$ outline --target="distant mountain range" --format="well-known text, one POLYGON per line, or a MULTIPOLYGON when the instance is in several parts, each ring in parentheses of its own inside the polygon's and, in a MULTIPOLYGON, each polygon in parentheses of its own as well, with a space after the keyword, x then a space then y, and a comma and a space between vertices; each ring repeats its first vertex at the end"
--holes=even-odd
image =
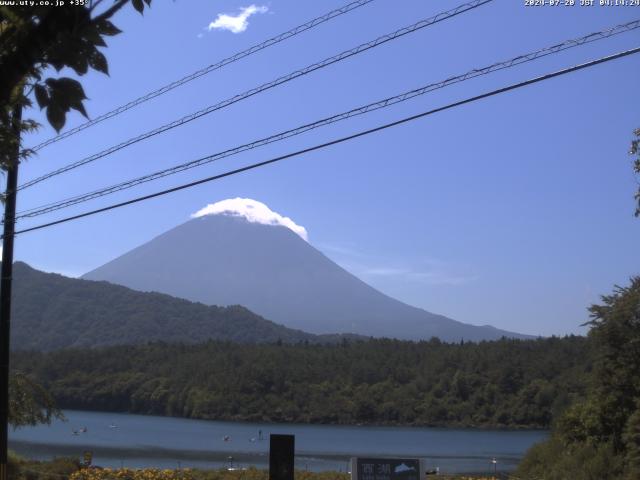
POLYGON ((21 262, 15 262, 14 275, 11 338, 13 350, 51 350, 70 348, 130 344, 144 344, 155 341, 197 343, 209 340, 219 340, 246 343, 275 342, 279 340, 290 343, 306 341, 313 343, 335 342, 344 338, 337 335, 319 336, 287 328, 267 320, 240 306, 219 307, 200 304, 158 293, 144 293, 113 284, 68 278, 61 275, 41 272, 21 262))
POLYGON ((264 317, 287 327, 317 334, 338 333, 353 333, 368 336, 416 340, 437 337, 444 341, 470 340, 475 341, 497 339, 503 337, 532 338, 487 326, 476 326, 459 322, 403 303, 376 290, 336 264, 304 240, 290 228, 251 221, 244 217, 223 212, 195 218, 165 233, 84 275, 83 279, 107 281, 141 291, 154 291, 210 305, 242 305, 264 317))

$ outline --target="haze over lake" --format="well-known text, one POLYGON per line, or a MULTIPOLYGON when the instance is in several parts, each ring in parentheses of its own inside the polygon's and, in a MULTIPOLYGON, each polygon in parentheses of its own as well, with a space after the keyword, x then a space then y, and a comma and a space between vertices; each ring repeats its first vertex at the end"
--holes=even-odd
POLYGON ((10 432, 10 447, 21 454, 33 458, 44 459, 56 456, 81 456, 86 449, 94 452, 94 464, 102 466, 153 467, 171 468, 182 467, 219 467, 228 465, 228 456, 233 456, 234 466, 268 468, 269 433, 287 433, 296 435, 296 468, 318 471, 329 470, 346 471, 350 456, 405 456, 426 458, 428 467, 439 466, 441 472, 487 472, 492 468, 490 462, 494 456, 498 460, 499 470, 513 470, 529 446, 548 437, 546 431, 519 431, 398 427, 335 426, 217 422, 163 417, 95 412, 65 411, 68 422, 55 421, 51 426, 26 427, 10 432), (87 428, 87 433, 72 433, 83 427, 87 428), (259 440, 259 430, 265 439, 259 440))

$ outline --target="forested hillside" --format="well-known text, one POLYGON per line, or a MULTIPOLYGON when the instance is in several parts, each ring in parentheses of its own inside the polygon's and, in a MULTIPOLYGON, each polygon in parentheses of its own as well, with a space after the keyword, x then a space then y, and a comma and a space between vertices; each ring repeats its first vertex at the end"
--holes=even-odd
POLYGON ((589 342, 583 336, 534 340, 505 340, 479 343, 445 344, 435 340, 417 343, 386 340, 341 343, 337 345, 285 344, 242 345, 216 342, 194 345, 149 344, 142 346, 58 351, 49 353, 15 352, 13 367, 31 373, 49 389, 62 408, 88 409, 228 420, 307 422, 349 424, 353 423, 459 426, 549 427, 554 417, 572 400, 582 396, 586 372, 592 367, 589 342))
POLYGON ((340 340, 340 336, 318 336, 287 328, 267 320, 241 306, 219 307, 200 304, 157 293, 144 293, 113 284, 76 279, 39 271, 20 261, 14 265, 14 292, 12 328, 12 348, 17 349, 49 350, 73 347, 90 347, 120 344, 142 344, 154 341, 168 341, 194 343, 212 339, 239 342, 275 342, 279 340, 286 342, 328 342, 340 340))

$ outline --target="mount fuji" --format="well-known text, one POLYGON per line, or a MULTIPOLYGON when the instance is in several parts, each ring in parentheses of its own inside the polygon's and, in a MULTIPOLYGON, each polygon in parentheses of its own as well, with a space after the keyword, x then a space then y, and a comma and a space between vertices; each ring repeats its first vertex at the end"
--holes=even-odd
POLYGON ((415 340, 437 337, 444 341, 491 340, 503 337, 526 338, 531 337, 490 327, 467 324, 408 305, 384 294, 370 286, 332 261, 308 242, 306 230, 290 219, 270 210, 267 206, 254 200, 237 198, 227 200, 205 207, 186 222, 84 275, 84 279, 106 281, 142 291, 154 291, 209 305, 241 305, 268 319, 285 326, 316 334, 335 333, 354 333, 368 336, 415 340))

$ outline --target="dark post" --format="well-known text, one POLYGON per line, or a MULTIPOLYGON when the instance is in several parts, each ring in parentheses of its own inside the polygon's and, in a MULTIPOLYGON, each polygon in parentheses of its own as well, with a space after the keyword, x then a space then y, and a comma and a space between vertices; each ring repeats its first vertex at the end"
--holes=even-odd
POLYGON ((295 435, 290 435, 271 434, 270 439, 269 468, 269 480, 294 480, 294 466, 295 444, 295 435))
POLYGON ((6 168, 7 181, 5 205, 2 260, 0 284, 0 417, 0 480, 7 480, 8 443, 9 385, 10 326, 11 296, 14 237, 18 171, 22 114, 22 106, 17 104, 12 115, 12 127, 16 142, 14 150, 6 168))

